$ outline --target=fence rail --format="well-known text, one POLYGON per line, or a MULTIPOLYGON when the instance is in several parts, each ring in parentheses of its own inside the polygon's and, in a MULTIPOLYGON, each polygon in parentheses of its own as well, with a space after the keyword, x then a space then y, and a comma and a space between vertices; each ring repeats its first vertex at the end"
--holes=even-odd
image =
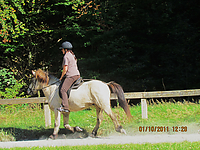
POLYGON ((9 104, 17 104, 32 103, 48 103, 48 99, 47 101, 46 97, 37 97, 33 98, 25 98, 11 99, 0 99, 0 105, 9 104))
POLYGON ((0 99, 0 105, 11 104, 18 104, 33 103, 44 103, 44 108, 45 122, 45 126, 47 127, 51 125, 51 114, 50 109, 48 103, 48 99, 47 101, 46 97, 38 97, 34 98, 26 98, 10 99, 0 99))
MULTIPOLYGON (((142 117, 143 119, 147 119, 148 117, 147 108, 147 104, 146 99, 151 98, 159 98, 176 97, 195 96, 200 96, 200 89, 195 89, 193 90, 183 90, 165 91, 147 92, 135 92, 125 93, 125 98, 128 99, 141 99, 141 103, 142 117)), ((9 104, 15 104, 34 103, 44 103, 45 124, 46 128, 47 127, 51 125, 51 116, 50 109, 48 105, 48 101, 45 97, 41 97, 39 98, 28 98, 10 99, 0 99, 0 105, 9 104)), ((117 99, 117 96, 115 94, 111 94, 111 100, 113 100, 117 99)))
MULTIPOLYGON (((148 118, 147 107, 147 103, 146 99, 151 98, 160 98, 177 97, 194 96, 200 96, 200 89, 194 89, 190 90, 181 90, 167 91, 163 91, 147 92, 134 92, 126 93, 124 94, 126 99, 141 99, 141 103, 142 117, 143 119, 147 119, 148 118)), ((112 100, 117 99, 116 95, 112 94, 111 93, 111 98, 112 100)))

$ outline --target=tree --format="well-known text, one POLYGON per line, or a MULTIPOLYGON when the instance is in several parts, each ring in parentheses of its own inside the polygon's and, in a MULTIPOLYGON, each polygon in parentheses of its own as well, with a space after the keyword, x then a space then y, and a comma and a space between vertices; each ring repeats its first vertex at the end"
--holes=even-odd
POLYGON ((92 74, 96 75, 100 78, 106 80, 114 80, 122 84, 126 91, 160 90, 181 89, 194 88, 199 86, 193 82, 198 80, 199 64, 198 60, 199 56, 198 50, 199 44, 199 20, 198 22, 199 12, 198 5, 192 2, 186 1, 177 2, 169 0, 168 1, 158 0, 160 1, 154 0, 143 1, 137 0, 124 2, 116 0, 111 0, 107 1, 101 1, 100 6, 101 4, 100 10, 102 13, 100 16, 100 27, 103 31, 96 35, 95 34, 90 38, 92 58, 90 54, 83 66, 88 66, 83 70, 93 70, 92 74), (90 64, 89 66, 85 64, 90 64))
POLYGON ((148 0, 144 1, 138 0, 129 0, 125 1, 113 0, 75 0, 71 1, 67 0, 42 0, 38 1, 32 0, 10 0, 5 2, 1 0, 1 22, 2 26, 1 43, 1 67, 8 68, 18 73, 17 76, 20 79, 27 75, 26 79, 29 78, 30 70, 38 68, 46 69, 52 72, 57 72, 61 69, 62 57, 58 49, 62 42, 67 40, 73 43, 75 55, 79 59, 78 63, 81 74, 84 78, 96 78, 105 81, 114 80, 122 85, 126 91, 185 89, 198 87, 198 75, 200 72, 198 60, 200 56, 198 49, 200 44, 199 39, 199 16, 198 1, 195 2, 183 0, 182 2, 169 0, 165 1, 161 0, 148 0), (15 31, 14 36, 10 36, 15 31), (9 15, 11 19, 7 19, 9 15))
MULTIPOLYGON (((1 0, 0 3, 0 12, 1 18, 0 22, 1 26, 0 34, 1 40, 0 44, 3 46, 5 46, 9 41, 9 43, 13 41, 15 42, 15 39, 18 37, 23 35, 27 30, 25 27, 25 24, 18 19, 16 15, 16 9, 14 8, 17 8, 19 12, 23 14, 24 12, 22 8, 21 7, 24 3, 22 0, 22 4, 18 4, 21 2, 19 0, 15 0, 15 5, 14 7, 10 5, 8 1, 1 0)), ((9 51, 13 51, 13 49, 11 48, 5 50, 6 52, 9 51)))
POLYGON ((5 31, 5 33, 2 32, 2 42, 0 43, 3 51, 1 51, 2 55, 1 56, 2 67, 8 68, 18 73, 18 77, 21 78, 25 76, 23 75, 30 74, 30 69, 34 69, 39 67, 48 68, 55 60, 54 56, 57 56, 57 51, 54 47, 58 47, 58 42, 60 46, 60 44, 62 37, 65 41, 66 35, 70 36, 76 33, 76 35, 80 34, 76 22, 76 16, 81 15, 78 12, 77 7, 82 6, 86 2, 78 0, 74 1, 64 0, 59 1, 55 0, 50 1, 46 0, 37 1, 33 0, 30 1, 26 0, 13 0, 9 1, 1 1, 2 12, 2 20, 5 22, 2 22, 2 31, 5 31), (12 35, 16 32, 16 36, 12 35), (9 32, 9 34, 6 33, 9 32))

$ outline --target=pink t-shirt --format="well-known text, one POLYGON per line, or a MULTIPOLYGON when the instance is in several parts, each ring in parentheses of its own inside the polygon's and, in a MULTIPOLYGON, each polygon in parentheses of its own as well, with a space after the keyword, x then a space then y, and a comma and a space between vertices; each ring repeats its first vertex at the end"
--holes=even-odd
POLYGON ((80 75, 80 73, 77 66, 77 60, 75 60, 75 56, 73 55, 69 52, 68 52, 64 55, 63 60, 62 67, 66 65, 68 66, 68 71, 67 69, 66 75, 67 77, 71 77, 76 75, 80 75))

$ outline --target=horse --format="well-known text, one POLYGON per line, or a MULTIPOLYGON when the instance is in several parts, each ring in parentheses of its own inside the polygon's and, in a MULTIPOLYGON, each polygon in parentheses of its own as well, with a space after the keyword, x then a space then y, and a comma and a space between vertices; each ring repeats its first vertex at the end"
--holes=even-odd
POLYGON ((61 114, 63 115, 64 127, 69 130, 75 133, 75 130, 81 131, 83 130, 79 127, 76 128, 69 125, 69 117, 70 112, 83 110, 88 108, 93 105, 96 107, 97 121, 96 125, 93 130, 91 134, 92 138, 97 136, 97 132, 103 119, 103 114, 102 116, 103 111, 111 118, 114 124, 116 131, 122 133, 126 134, 126 132, 123 128, 119 123, 114 113, 112 112, 110 104, 110 98, 111 92, 116 94, 118 98, 119 105, 123 108, 126 114, 129 119, 132 117, 129 108, 128 104, 124 96, 124 92, 121 86, 113 81, 106 83, 99 80, 92 80, 82 83, 83 84, 77 88, 79 89, 72 89, 69 98, 69 107, 70 111, 69 113, 62 113, 55 109, 60 107, 62 100, 59 95, 59 90, 60 80, 54 76, 49 74, 41 69, 36 70, 38 71, 32 71, 33 77, 28 89, 27 92, 30 95, 36 94, 38 90, 42 90, 45 96, 48 100, 49 107, 55 114, 55 122, 53 134, 49 137, 55 140, 58 136, 59 128, 60 124, 60 120, 61 114))

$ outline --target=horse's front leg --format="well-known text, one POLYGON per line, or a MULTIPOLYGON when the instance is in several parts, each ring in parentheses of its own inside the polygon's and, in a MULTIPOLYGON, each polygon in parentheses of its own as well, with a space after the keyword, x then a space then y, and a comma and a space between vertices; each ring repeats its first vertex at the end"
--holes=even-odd
POLYGON ((69 114, 71 113, 63 113, 63 115, 64 127, 69 130, 73 132, 78 131, 83 131, 80 127, 76 126, 77 127, 71 127, 69 124, 69 114))
POLYGON ((55 115, 55 119, 54 130, 53 135, 50 136, 50 138, 55 139, 59 136, 58 135, 60 124, 60 116, 61 116, 59 111, 55 110, 54 111, 55 115))

